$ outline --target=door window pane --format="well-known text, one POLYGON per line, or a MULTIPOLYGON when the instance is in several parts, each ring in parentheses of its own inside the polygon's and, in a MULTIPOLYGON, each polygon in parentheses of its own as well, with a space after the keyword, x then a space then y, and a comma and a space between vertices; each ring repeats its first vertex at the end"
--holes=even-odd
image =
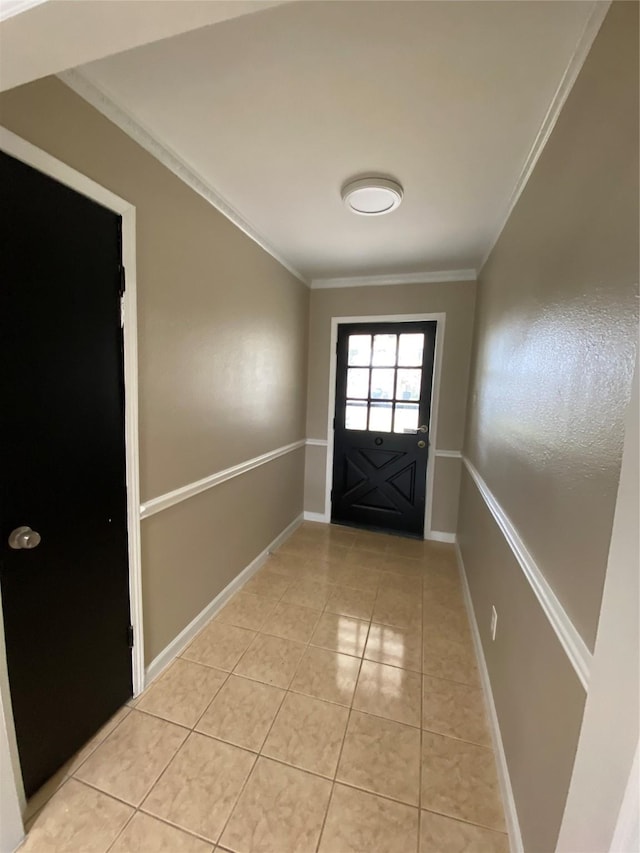
POLYGON ((391 432, 392 418, 392 403, 378 402, 372 402, 370 407, 369 428, 370 431, 385 432, 391 432))
POLYGON ((396 362, 396 348, 397 336, 392 334, 379 334, 374 336, 372 365, 377 366, 394 366, 396 362))
POLYGON ((422 365, 423 356, 424 334, 421 333, 417 334, 400 334, 399 341, 398 366, 418 366, 422 365))
POLYGON ((395 411, 394 432, 399 433, 409 432, 413 433, 417 431, 418 423, 419 406, 417 404, 403 403, 396 403, 395 411))
POLYGON ((396 399, 401 400, 413 400, 417 401, 420 399, 421 369, 398 369, 397 374, 397 380, 396 399))
POLYGON ((348 346, 348 364, 358 366, 368 366, 370 363, 371 349, 371 335, 350 335, 348 346))
POLYGON ((353 400, 348 400, 346 404, 345 425, 345 429, 356 430, 367 430, 367 403, 353 400))
POLYGON ((367 398, 369 394, 369 368, 348 368, 347 379, 347 397, 352 398, 367 398))
POLYGON ((374 369, 371 371, 372 375, 371 380, 371 397, 374 399, 393 399, 394 393, 394 387, 395 371, 392 367, 391 369, 374 369))

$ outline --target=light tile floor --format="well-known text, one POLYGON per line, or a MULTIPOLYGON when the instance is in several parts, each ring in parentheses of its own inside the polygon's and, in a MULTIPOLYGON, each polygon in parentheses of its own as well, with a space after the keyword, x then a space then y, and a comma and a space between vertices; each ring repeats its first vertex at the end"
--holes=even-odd
POLYGON ((304 523, 139 698, 126 707, 29 803, 28 836, 21 853, 204 853, 227 850, 236 853, 352 853, 508 853, 509 848, 480 685, 452 547, 332 526, 304 523))

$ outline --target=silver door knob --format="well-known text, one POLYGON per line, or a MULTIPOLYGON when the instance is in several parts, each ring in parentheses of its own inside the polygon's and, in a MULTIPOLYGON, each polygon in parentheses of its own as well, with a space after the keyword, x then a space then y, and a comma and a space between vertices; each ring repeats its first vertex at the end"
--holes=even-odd
POLYGON ((422 440, 418 441, 417 445, 419 448, 423 448, 426 446, 426 442, 422 440))
POLYGON ((428 425, 422 425, 418 427, 418 431, 422 433, 424 433, 428 432, 428 425))
POLYGON ((11 532, 8 539, 9 546, 13 549, 32 549, 38 546, 41 541, 41 535, 27 526, 20 526, 11 532))

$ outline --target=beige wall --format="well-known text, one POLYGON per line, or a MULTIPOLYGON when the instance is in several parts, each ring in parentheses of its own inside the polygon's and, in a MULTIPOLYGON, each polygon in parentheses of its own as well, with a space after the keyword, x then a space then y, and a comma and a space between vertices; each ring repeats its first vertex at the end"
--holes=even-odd
POLYGON ((603 598, 588 695, 568 797, 558 842, 558 853, 599 853, 604 850, 623 851, 640 850, 638 836, 638 767, 631 778, 634 752, 637 760, 640 714, 640 596, 638 520, 640 516, 639 484, 640 456, 639 368, 637 358, 632 401, 627 415, 622 465, 603 598), (635 816, 636 846, 628 841, 628 847, 611 843, 627 784, 631 787, 632 800, 628 805, 635 816))
POLYGON ((466 451, 516 527, 588 646, 593 648, 602 591, 621 458, 624 408, 628 400, 637 332, 638 239, 638 174, 637 3, 613 5, 530 181, 481 275, 466 451))
MULTIPOLYGON (((514 525, 586 645, 594 647, 620 470, 624 416, 630 392, 637 334, 638 240, 638 5, 614 2, 538 163, 480 277, 465 451, 514 525)), ((505 548, 498 552, 487 545, 499 535, 471 479, 464 475, 459 534, 485 650, 527 851, 553 850, 571 773, 584 700, 557 644, 552 644, 539 607, 532 596, 513 598, 514 586, 523 584, 520 569, 505 548), (487 641, 491 603, 498 607, 498 634, 494 644, 487 641)))
POLYGON ((459 541, 488 670, 526 853, 552 853, 564 808, 585 699, 585 692, 519 565, 466 469, 462 476, 459 529, 459 541), (496 606, 498 621, 495 643, 490 640, 491 606, 496 606))
MULTIPOLYGON (((476 286, 474 281, 403 285, 321 289, 311 291, 309 327, 309 350, 307 416, 307 438, 327 439, 329 387, 331 318, 341 316, 376 316, 419 313, 446 313, 446 321, 437 430, 437 449, 459 451, 463 442, 471 339, 476 286)), ((458 482, 460 460, 440 458, 436 460, 434 472, 434 517, 441 526, 433 528, 445 532, 456 532, 458 482)), ((307 447, 307 477, 304 510, 321 513, 325 508, 326 449, 319 447, 307 447)))
MULTIPOLYGON (((304 437, 308 292, 305 286, 150 155, 55 78, 49 78, 0 95, 0 123, 135 205, 137 213, 141 496, 144 501, 304 437)), ((302 511, 303 453, 299 452, 273 464, 142 522, 146 657, 149 662, 236 574, 302 511), (223 496, 236 495, 239 502, 230 518, 223 496), (269 498, 278 495, 279 512, 268 510, 269 498)))
POLYGON ((295 451, 148 518, 143 525, 143 542, 145 558, 143 569, 143 594, 144 612, 151 615, 146 624, 147 657, 152 660, 202 608, 202 602, 208 602, 244 568, 248 565, 261 550, 301 512, 303 493, 304 447, 295 451), (185 585, 184 570, 188 566, 190 574, 189 583, 185 585))

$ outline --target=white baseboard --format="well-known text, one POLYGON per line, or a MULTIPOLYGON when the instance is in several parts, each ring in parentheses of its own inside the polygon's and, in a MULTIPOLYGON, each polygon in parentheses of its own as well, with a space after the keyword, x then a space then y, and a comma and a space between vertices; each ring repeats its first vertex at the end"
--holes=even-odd
POLYGON ((480 636, 467 579, 460 547, 456 543, 456 554, 468 616, 470 621, 480 677, 482 683, 487 709, 499 780, 505 812, 506 823, 509 836, 511 853, 524 853, 524 850, 517 812, 505 754, 489 676, 480 636))
POLYGON ((303 515, 301 514, 289 525, 202 610, 156 657, 145 670, 145 687, 160 674, 188 644, 208 621, 224 606, 230 597, 252 577, 264 563, 271 552, 280 546, 295 530, 302 523, 303 515))
POLYGON ((329 523, 329 520, 325 514, 321 513, 305 511, 304 514, 304 520, 309 521, 321 523, 329 523))
POLYGON ((456 544, 456 534, 454 533, 438 531, 431 531, 425 534, 425 539, 428 540, 449 543, 456 544))

